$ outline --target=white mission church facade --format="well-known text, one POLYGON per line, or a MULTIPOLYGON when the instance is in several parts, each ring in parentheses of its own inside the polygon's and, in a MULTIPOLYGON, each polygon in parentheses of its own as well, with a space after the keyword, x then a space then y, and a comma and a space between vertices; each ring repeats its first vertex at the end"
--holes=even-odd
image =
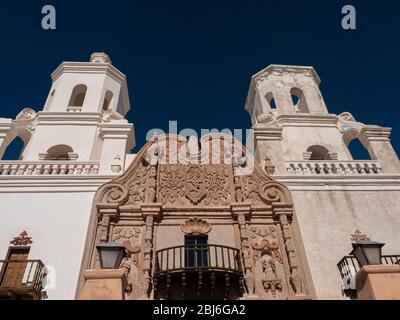
POLYGON ((40 111, 25 107, 14 119, 0 118, 0 158, 16 136, 25 142, 19 161, 0 160, 0 299, 78 299, 84 285, 86 271, 100 268, 96 244, 117 241, 127 248, 122 265, 126 282, 123 291, 123 299, 347 299, 354 296, 354 276, 358 267, 348 255, 352 248, 351 242, 366 238, 385 243, 383 251, 386 264, 395 264, 400 254, 400 162, 390 143, 391 129, 357 122, 348 111, 338 115, 329 113, 319 89, 320 79, 312 67, 272 65, 252 76, 245 108, 249 113, 254 131, 254 154, 250 154, 233 137, 215 134, 200 138, 199 142, 173 135, 154 137, 135 155, 130 152, 135 145, 134 126, 125 119, 130 103, 125 75, 114 67, 106 53, 93 53, 89 62, 63 62, 52 74, 52 83, 46 103, 40 111), (353 160, 347 145, 354 139, 359 139, 370 155, 368 160, 353 160), (176 155, 184 157, 182 164, 170 161, 176 155), (231 161, 212 161, 228 154, 231 161))

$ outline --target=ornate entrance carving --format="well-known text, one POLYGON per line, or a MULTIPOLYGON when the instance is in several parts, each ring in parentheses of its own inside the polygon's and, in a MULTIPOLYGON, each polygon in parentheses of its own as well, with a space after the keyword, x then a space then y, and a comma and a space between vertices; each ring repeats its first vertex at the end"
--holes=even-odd
MULTIPOLYGON (((186 139, 174 136, 162 136, 149 141, 137 155, 131 166, 120 176, 100 188, 94 200, 91 227, 82 270, 97 267, 96 243, 113 240, 120 241, 129 253, 123 264, 128 278, 129 287, 126 294, 127 299, 153 299, 155 292, 162 294, 155 271, 158 263, 162 263, 166 270, 177 270, 172 257, 155 257, 155 251, 177 254, 174 248, 184 245, 175 231, 180 229, 185 234, 196 235, 207 234, 216 247, 226 245, 227 238, 235 240, 227 245, 239 252, 239 282, 235 288, 244 290, 239 295, 249 298, 267 299, 312 298, 313 291, 309 278, 309 272, 298 234, 291 197, 287 187, 272 179, 241 147, 233 148, 238 143, 225 135, 211 135, 201 140, 202 147, 194 164, 192 157, 185 162, 174 161, 185 153, 179 150, 186 147, 186 139), (215 162, 225 155, 232 161, 215 162), (254 164, 253 170, 249 170, 250 164, 254 164)), ((174 298, 174 280, 182 279, 181 288, 176 296, 183 297, 182 292, 191 288, 187 281, 192 278, 184 270, 181 276, 166 275, 167 297, 174 298)), ((213 280, 223 269, 211 270, 210 277, 202 271, 201 279, 209 279, 213 291, 217 283, 213 280)), ((198 292, 206 290, 207 284, 202 280, 198 292)), ((223 290, 232 290, 232 277, 227 284, 223 290)), ((236 296, 225 291, 226 296, 232 297, 236 296)))

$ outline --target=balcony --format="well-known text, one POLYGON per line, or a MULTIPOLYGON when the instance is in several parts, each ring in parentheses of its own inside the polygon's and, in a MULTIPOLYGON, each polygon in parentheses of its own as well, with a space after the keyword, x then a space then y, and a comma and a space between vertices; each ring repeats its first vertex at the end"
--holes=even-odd
MULTIPOLYGON (((354 256, 345 256, 337 265, 339 270, 342 281, 342 287, 344 295, 352 299, 356 299, 357 297, 356 293, 355 276, 361 268, 358 262, 354 256)), ((382 265, 400 265, 400 255, 387 255, 382 257, 382 265)))
POLYGON ((195 245, 185 245, 167 248, 157 251, 156 255, 154 279, 154 295, 155 299, 236 299, 240 297, 242 293, 242 271, 240 253, 238 249, 225 246, 208 244, 202 245, 197 244, 195 245))
POLYGON ((25 300, 38 300, 42 298, 43 280, 45 276, 44 269, 44 264, 39 260, 21 260, 14 259, 10 260, 0 260, 0 299, 25 300))

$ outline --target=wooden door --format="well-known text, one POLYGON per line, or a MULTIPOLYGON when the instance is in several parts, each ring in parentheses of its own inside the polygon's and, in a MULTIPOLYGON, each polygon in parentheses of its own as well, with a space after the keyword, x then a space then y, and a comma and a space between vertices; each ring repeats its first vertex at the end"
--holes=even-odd
POLYGON ((23 286, 23 277, 27 266, 27 262, 29 253, 29 249, 25 248, 11 248, 8 254, 7 261, 1 282, 1 287, 14 288, 23 286))

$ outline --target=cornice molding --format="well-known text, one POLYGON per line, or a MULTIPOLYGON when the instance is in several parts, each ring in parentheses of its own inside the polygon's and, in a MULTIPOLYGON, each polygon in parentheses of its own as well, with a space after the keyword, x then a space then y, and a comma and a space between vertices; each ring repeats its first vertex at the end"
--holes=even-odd
POLYGON ((63 73, 74 73, 97 74, 105 74, 109 76, 121 84, 126 81, 126 76, 116 68, 112 65, 108 63, 102 63, 80 62, 62 62, 57 68, 51 75, 53 82, 57 80, 63 73))
POLYGON ((37 117, 38 125, 43 124, 54 124, 54 122, 89 122, 102 123, 102 113, 94 112, 81 112, 77 113, 73 112, 53 112, 39 111, 37 117))
POLYGON ((100 186, 114 178, 115 178, 115 175, 88 175, 70 176, 66 175, 61 178, 60 176, 0 176, 0 193, 39 193, 44 192, 49 193, 72 192, 96 192, 100 186))
POLYGON ((315 175, 311 176, 276 175, 272 176, 278 181, 284 184, 292 191, 382 191, 380 192, 389 191, 400 191, 400 175, 388 175, 382 174, 378 176, 370 176, 366 175, 360 176, 325 176, 322 178, 315 175))

